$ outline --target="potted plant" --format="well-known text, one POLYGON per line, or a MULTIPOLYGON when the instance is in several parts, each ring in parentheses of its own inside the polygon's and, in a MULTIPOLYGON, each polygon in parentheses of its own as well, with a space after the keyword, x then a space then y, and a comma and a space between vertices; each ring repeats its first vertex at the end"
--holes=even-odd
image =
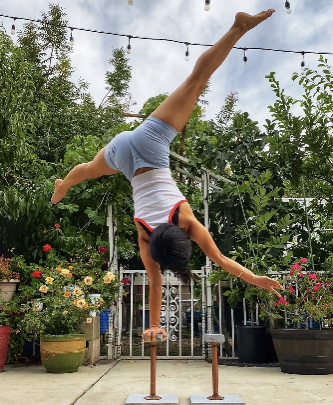
POLYGON ((10 308, 9 303, 0 298, 0 371, 3 370, 6 362, 8 347, 10 336, 11 330, 10 315, 11 311, 10 308))
POLYGON ((307 258, 301 258, 292 265, 290 270, 281 275, 281 280, 287 288, 279 300, 272 298, 261 311, 266 315, 270 317, 274 323, 275 328, 271 331, 280 366, 282 372, 300 374, 329 374, 333 373, 333 294, 333 280, 328 278, 325 274, 320 274, 309 269, 309 262, 307 258))
POLYGON ((0 296, 5 302, 9 302, 12 298, 16 291, 16 287, 19 282, 19 273, 11 270, 11 258, 5 258, 3 254, 0 257, 0 296))
POLYGON ((106 308, 115 301, 119 286, 118 281, 113 273, 106 271, 100 266, 99 253, 92 249, 88 256, 78 256, 69 261, 65 261, 58 258, 55 251, 51 248, 47 253, 47 258, 44 264, 39 263, 37 271, 35 264, 29 265, 31 281, 24 285, 19 286, 22 299, 27 298, 23 304, 24 316, 19 327, 22 330, 36 338, 40 337, 41 357, 43 365, 47 371, 56 373, 77 371, 82 364, 86 345, 86 339, 84 333, 84 324, 92 322, 91 311, 98 312, 106 308), (89 296, 93 291, 101 295, 92 301, 89 296), (35 304, 38 298, 38 305, 35 304))

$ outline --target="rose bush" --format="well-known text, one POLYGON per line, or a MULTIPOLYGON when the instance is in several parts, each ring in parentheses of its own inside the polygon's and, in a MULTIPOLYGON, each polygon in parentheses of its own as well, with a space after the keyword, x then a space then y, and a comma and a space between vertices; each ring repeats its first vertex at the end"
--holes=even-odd
POLYGON ((104 269, 105 260, 104 256, 105 250, 90 248, 83 252, 79 252, 76 256, 67 261, 59 258, 54 248, 49 245, 46 250, 44 244, 43 249, 47 258, 38 264, 27 265, 22 257, 16 261, 25 276, 25 283, 21 283, 19 290, 19 300, 20 309, 25 314, 20 319, 17 329, 36 338, 42 334, 46 335, 77 333, 81 332, 85 323, 91 323, 91 312, 97 313, 105 309, 116 300, 120 282, 113 273, 104 269), (89 294, 99 294, 98 298, 90 299, 89 294))
POLYGON ((327 326, 333 327, 333 280, 328 277, 323 273, 320 274, 309 270, 309 262, 307 258, 301 258, 292 265, 290 269, 280 281, 285 287, 279 300, 273 298, 267 302, 262 307, 262 313, 274 320, 282 320, 287 326, 292 324, 303 325, 308 329, 310 319, 320 322, 327 326))

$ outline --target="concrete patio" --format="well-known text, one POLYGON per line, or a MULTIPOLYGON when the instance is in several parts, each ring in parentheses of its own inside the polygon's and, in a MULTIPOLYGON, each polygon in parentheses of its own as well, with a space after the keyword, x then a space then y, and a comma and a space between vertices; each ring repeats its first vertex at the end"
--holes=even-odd
MULTIPOLYGON (((145 360, 120 360, 122 361, 102 362, 94 366, 83 366, 77 373, 67 374, 47 374, 42 366, 35 365, 27 366, 5 366, 5 372, 0 373, 0 405, 97 405, 102 404, 123 405, 130 394, 149 394, 149 362, 145 360)), ((247 405, 280 405, 333 404, 333 375, 321 376, 306 376, 285 374, 281 372, 279 367, 242 367, 219 365, 219 394, 237 394, 244 400, 247 405)), ((158 360, 157 365, 157 394, 178 394, 180 405, 189 405, 189 396, 195 394, 212 394, 211 365, 205 361, 197 360, 158 360)))

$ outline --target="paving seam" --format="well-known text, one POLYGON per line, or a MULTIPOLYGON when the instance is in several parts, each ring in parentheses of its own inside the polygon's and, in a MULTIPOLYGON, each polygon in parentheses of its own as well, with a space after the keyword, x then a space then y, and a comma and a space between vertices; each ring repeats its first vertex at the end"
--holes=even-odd
POLYGON ((93 383, 80 395, 71 403, 71 405, 75 405, 80 398, 81 398, 92 388, 106 375, 122 360, 120 359, 119 359, 105 372, 93 383))

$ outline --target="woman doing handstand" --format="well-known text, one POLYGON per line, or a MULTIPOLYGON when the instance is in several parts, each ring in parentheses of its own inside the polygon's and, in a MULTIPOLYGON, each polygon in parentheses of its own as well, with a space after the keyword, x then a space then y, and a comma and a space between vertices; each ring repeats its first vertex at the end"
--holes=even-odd
POLYGON ((218 42, 199 57, 192 72, 182 85, 171 94, 142 124, 133 131, 120 133, 104 148, 96 156, 91 162, 78 165, 71 170, 64 180, 59 179, 55 180, 55 190, 51 200, 54 204, 62 199, 71 187, 87 179, 123 172, 132 184, 135 213, 135 221, 138 232, 140 254, 150 281, 150 329, 146 331, 151 339, 155 339, 157 333, 162 333, 165 338, 165 331, 160 328, 160 314, 162 295, 162 272, 166 269, 170 269, 183 281, 188 283, 191 278, 189 264, 191 253, 191 240, 197 243, 208 258, 230 273, 243 279, 247 282, 270 291, 279 296, 281 295, 273 289, 283 289, 278 282, 264 276, 258 276, 234 261, 224 256, 219 250, 205 227, 196 220, 189 205, 171 177, 169 166, 169 155, 170 143, 187 122, 199 97, 213 72, 220 66, 238 40, 248 31, 272 15, 274 10, 270 9, 254 16, 243 13, 236 14, 235 21, 231 28, 218 42))

